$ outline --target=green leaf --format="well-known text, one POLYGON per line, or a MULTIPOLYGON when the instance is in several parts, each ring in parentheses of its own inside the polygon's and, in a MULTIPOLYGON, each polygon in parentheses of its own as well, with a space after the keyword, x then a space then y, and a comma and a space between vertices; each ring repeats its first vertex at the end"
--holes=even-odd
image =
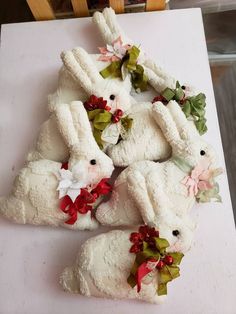
POLYGON ((155 237, 154 240, 155 238, 155 242, 156 248, 161 252, 159 253, 163 253, 164 250, 168 247, 169 247, 169 242, 165 239, 163 238, 159 238, 155 237))
POLYGON ((180 88, 181 86, 179 82, 180 81, 176 81, 176 89, 180 88))
POLYGON ((131 274, 135 275, 140 264, 137 262, 137 258, 136 258, 130 272, 131 272, 131 274))
POLYGON ((182 105, 182 110, 184 113, 187 119, 191 114, 191 105, 189 100, 188 100, 186 101, 185 102, 183 106, 182 105))
POLYGON ((134 275, 130 274, 128 278, 127 279, 128 284, 133 288, 136 286, 136 281, 134 275))
POLYGON ((127 115, 126 117, 125 117, 121 119, 121 123, 125 130, 128 131, 130 129, 131 129, 133 123, 133 119, 128 117, 127 115))
POLYGON ((157 292, 158 296, 165 295, 167 295, 167 285, 165 283, 161 283, 157 285, 159 286, 158 287, 157 292))
POLYGON ((184 254, 182 253, 176 252, 172 252, 174 253, 168 253, 168 255, 172 256, 173 260, 173 264, 175 265, 179 265, 181 263, 182 259, 184 256, 184 254))
POLYGON ((94 119, 97 114, 102 112, 102 109, 94 109, 96 110, 87 111, 87 115, 88 115, 90 121, 94 119))
POLYGON ((168 88, 167 88, 160 94, 168 101, 169 101, 174 98, 175 94, 175 93, 172 89, 168 88))
POLYGON ((100 130, 96 129, 93 130, 93 135, 97 143, 101 150, 103 147, 103 143, 101 138, 102 132, 100 130))
POLYGON ((138 47, 134 46, 132 46, 128 51, 128 59, 126 61, 126 66, 129 71, 135 71, 136 69, 137 64, 137 60, 139 56, 140 52, 140 49, 138 47))
POLYGON ((168 266, 164 266, 163 268, 159 270, 159 274, 161 283, 167 283, 172 280, 172 277, 167 267, 168 266))
POLYGON ((142 66, 140 65, 136 65, 136 69, 131 72, 131 81, 132 85, 135 89, 136 90, 144 91, 147 90, 147 85, 148 79, 144 72, 144 70, 142 66))
POLYGON ((166 266, 166 267, 168 270, 172 279, 170 280, 172 280, 180 276, 179 268, 178 266, 174 266, 170 265, 172 266, 166 266))
POLYGON ((182 88, 181 87, 177 89, 176 88, 175 95, 175 100, 178 101, 182 99, 183 99, 184 95, 184 92, 182 88))
POLYGON ((121 71, 122 61, 113 61, 113 62, 100 72, 100 73, 103 78, 107 78, 111 76, 111 77, 115 78, 117 77, 121 77, 121 71))

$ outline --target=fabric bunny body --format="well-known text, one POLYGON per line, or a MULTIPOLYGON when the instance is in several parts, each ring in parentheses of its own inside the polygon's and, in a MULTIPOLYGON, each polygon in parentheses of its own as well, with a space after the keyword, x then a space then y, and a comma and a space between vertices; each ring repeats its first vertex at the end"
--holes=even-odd
POLYGON ((190 127, 184 114, 179 106, 176 102, 172 101, 165 107, 160 101, 153 105, 153 115, 172 148, 172 158, 162 163, 158 163, 149 161, 143 161, 135 163, 122 172, 115 182, 111 198, 108 202, 100 205, 97 210, 96 215, 97 219, 103 224, 112 225, 136 225, 144 222, 149 225, 153 225, 159 227, 163 223, 169 225, 176 230, 184 228, 191 225, 187 214, 189 210, 193 205, 195 201, 195 194, 190 194, 188 185, 184 184, 184 180, 192 170, 196 166, 207 158, 207 162, 214 170, 216 156, 210 145, 203 141, 194 128, 190 127))
POLYGON ((132 230, 127 230, 123 231, 119 230, 115 230, 104 234, 101 234, 86 241, 82 246, 81 251, 78 255, 74 266, 65 268, 60 280, 63 287, 66 291, 82 294, 86 296, 91 296, 109 298, 121 299, 125 298, 142 300, 151 303, 162 303, 166 298, 166 296, 158 296, 156 292, 158 283, 157 276, 153 276, 152 280, 146 283, 144 279, 141 291, 137 294, 137 289, 131 288, 127 282, 127 280, 135 258, 134 254, 129 253, 130 245, 129 237, 132 230))
POLYGON ((84 230, 88 229, 92 230, 98 227, 98 223, 95 219, 91 219, 91 213, 89 212, 85 214, 78 214, 78 218, 74 225, 65 224, 68 215, 64 213, 60 210, 58 193, 57 188, 59 183, 57 177, 62 164, 47 160, 38 160, 40 161, 31 162, 26 166, 28 167, 21 170, 14 183, 14 188, 11 196, 7 198, 0 198, 0 211, 7 218, 21 224, 45 225, 49 225, 57 227, 60 226, 72 229, 84 230))
MULTIPOLYGON (((163 205, 179 216, 185 215, 193 205, 195 201, 195 197, 189 197, 187 187, 179 184, 177 186, 176 182, 181 182, 186 175, 187 174, 176 166, 171 159, 169 161, 162 163, 146 161, 137 162, 130 166, 122 172, 115 182, 112 194, 111 200, 100 205, 96 214, 97 219, 103 224, 118 226, 123 225, 135 225, 142 224, 144 219, 138 208, 140 203, 146 201, 140 199, 139 203, 135 201, 145 195, 145 189, 150 196, 151 208, 155 208, 157 206, 155 197, 159 197, 159 194, 163 194, 167 202, 163 205), (164 195, 167 194, 168 198, 164 195)), ((152 209, 152 211, 146 215, 146 223, 155 225, 155 217, 152 209)), ((162 213, 166 212, 165 208, 161 208, 162 213)), ((158 221, 158 213, 156 218, 158 221)))
POLYGON ((70 157, 68 166, 68 170, 61 170, 62 164, 44 159, 37 161, 29 162, 27 166, 21 170, 14 183, 14 187, 12 193, 9 197, 4 197, 0 198, 0 212, 6 217, 18 223, 26 224, 61 226, 73 229, 93 229, 97 227, 98 223, 91 215, 90 211, 83 213, 75 213, 77 218, 73 224, 68 224, 64 222, 70 217, 61 209, 59 200, 60 196, 57 190, 70 189, 75 189, 76 196, 80 194, 82 188, 93 188, 104 178, 109 178, 114 168, 111 159, 100 150, 93 137, 91 127, 87 117, 87 114, 81 102, 73 102, 69 105, 58 105, 55 113, 57 119, 61 126, 60 132, 70 151, 70 157), (66 187, 59 186, 62 178, 66 187), (75 112, 77 119, 72 120, 75 112), (61 176, 66 174, 67 176, 63 179, 61 176))
POLYGON ((49 119, 43 123, 40 129, 38 138, 36 142, 36 148, 29 153, 27 159, 29 161, 39 160, 44 158, 47 159, 60 162, 64 162, 68 160, 69 152, 67 147, 59 131, 60 127, 57 123, 55 116, 55 111, 58 105, 62 104, 66 104, 77 100, 84 101, 89 98, 90 95, 95 95, 98 97, 103 97, 111 108, 111 112, 114 112, 118 108, 126 112, 134 101, 130 95, 131 86, 130 81, 128 78, 124 81, 119 79, 105 80, 100 76, 99 71, 102 67, 103 62, 97 61, 98 55, 89 55, 81 48, 74 50, 74 55, 71 51, 70 59, 66 54, 62 56, 65 66, 61 68, 59 78, 58 88, 55 93, 49 96, 49 110, 51 114, 49 119), (117 96, 115 100, 110 100, 110 95, 115 95, 117 96), (79 75, 77 67, 80 63, 81 66, 79 75), (72 67, 74 71, 68 71, 72 67), (77 73, 73 76, 72 72, 77 73))

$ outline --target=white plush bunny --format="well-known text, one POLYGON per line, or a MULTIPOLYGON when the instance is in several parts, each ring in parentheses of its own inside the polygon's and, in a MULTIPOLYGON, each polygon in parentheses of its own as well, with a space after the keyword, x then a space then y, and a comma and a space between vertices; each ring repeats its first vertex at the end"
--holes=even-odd
POLYGON ((109 178, 114 168, 111 159, 100 150, 94 139, 86 111, 81 102, 73 102, 69 105, 57 105, 55 112, 55 118, 58 122, 60 126, 60 133, 63 139, 69 148, 70 156, 68 170, 62 169, 62 164, 57 162, 44 159, 29 163, 26 167, 22 169, 15 180, 13 190, 10 196, 0 198, 0 211, 2 215, 18 223, 24 224, 47 225, 67 227, 71 229, 93 229, 97 227, 98 223, 92 216, 92 207, 99 196, 98 184, 104 178, 109 178))
MULTIPOLYGON (((158 275, 158 271, 155 267, 156 263, 154 262, 154 269, 147 276, 142 279, 142 285, 141 289, 138 293, 136 287, 132 288, 127 282, 130 272, 135 260, 135 255, 130 252, 131 243, 130 236, 134 230, 116 230, 91 238, 84 243, 77 257, 76 262, 72 267, 65 268, 60 281, 65 290, 74 293, 79 293, 86 296, 91 296, 107 298, 120 299, 126 298, 129 299, 136 299, 156 304, 161 303, 165 300, 166 296, 157 294, 158 285, 160 280, 158 275)), ((171 244, 167 252, 176 252, 175 248, 171 244)))
POLYGON ((117 83, 117 80, 104 80, 101 75, 100 75, 88 53, 83 48, 77 48, 70 51, 66 52, 61 55, 65 68, 61 71, 65 71, 63 77, 63 97, 61 96, 60 89, 51 97, 50 108, 52 113, 49 119, 41 127, 36 146, 36 150, 30 153, 28 157, 29 161, 45 158, 50 160, 64 162, 68 160, 69 156, 69 152, 59 132, 60 125, 57 124, 54 112, 58 104, 65 103, 78 96, 77 92, 83 91, 87 94, 87 99, 92 95, 103 98, 107 102, 107 106, 111 108, 109 112, 114 113, 119 109, 125 114, 134 102, 134 99, 130 96, 128 91, 121 84, 117 83), (67 83, 70 86, 69 93, 65 92, 65 87, 67 83), (71 93, 72 88, 76 93, 71 93), (76 88, 77 84, 78 91, 76 88))
MULTIPOLYGON (((78 48, 62 54, 62 58, 68 73, 70 73, 82 88, 86 91, 88 95, 95 95, 107 100, 107 104, 111 109, 110 113, 114 113, 117 109, 121 109, 126 114, 130 113, 129 117, 134 120, 132 126, 127 135, 125 140, 121 141, 116 145, 108 145, 108 155, 111 154, 115 161, 115 166, 126 166, 135 161, 147 159, 152 160, 157 160, 167 158, 170 154, 170 146, 166 141, 159 127, 151 116, 151 103, 143 103, 139 104, 135 102, 133 98, 128 94, 126 90, 117 86, 116 82, 108 81, 103 79, 94 67, 88 54, 82 48, 78 48), (132 111, 130 111, 131 104, 136 104, 132 106, 132 111)), ((69 152, 59 132, 60 127, 57 123, 54 112, 50 118, 42 125, 37 144, 36 151, 30 154, 28 159, 33 160, 42 158, 46 158, 52 160, 66 162, 69 157, 69 152)))
MULTIPOLYGON (((170 156, 170 147, 163 137, 159 128, 153 117, 150 103, 145 103, 141 106, 136 104, 132 106, 130 115, 133 119, 133 125, 128 137, 120 141, 117 145, 108 147, 108 154, 112 159, 115 165, 120 166, 126 166, 131 164, 135 161, 144 160, 157 160, 164 159, 170 156)), ((93 19, 99 30, 108 48, 119 38, 126 44, 133 45, 132 41, 125 35, 117 22, 116 16, 112 8, 105 8, 102 13, 98 12, 95 12, 93 19)), ((148 58, 141 49, 137 63, 143 67, 146 76, 150 85, 159 93, 163 92, 166 88, 175 89, 176 85, 176 80, 167 73, 153 61, 148 58)), ((185 91, 185 98, 194 94, 189 89, 185 91)), ((194 124, 191 120, 189 123, 194 124)))
MULTIPOLYGON (((48 107, 50 112, 53 112, 58 104, 67 103, 77 100, 79 100, 83 102, 87 100, 89 93, 86 88, 80 85, 78 81, 71 75, 64 65, 63 65, 59 71, 58 86, 56 91, 48 96, 48 107)), ((104 65, 109 65, 109 62, 103 62, 98 60, 100 55, 98 54, 88 54, 93 64, 94 70, 98 70, 96 71, 99 72, 104 68, 104 65)), ((131 90, 131 85, 130 80, 128 77, 124 80, 119 79, 121 78, 116 78, 108 79, 108 81, 111 80, 117 84, 121 89, 125 89, 129 94, 131 90)))
POLYGON ((215 170, 215 161, 216 155, 211 146, 204 141, 199 135, 195 128, 190 126, 184 114, 178 104, 174 101, 170 101, 168 105, 164 106, 161 102, 156 102, 153 106, 153 116, 160 127, 167 140, 172 148, 172 157, 168 160, 162 163, 147 161, 136 162, 122 172, 115 182, 111 198, 107 203, 101 204, 97 210, 96 215, 97 219, 103 224, 112 225, 136 225, 144 222, 149 225, 159 226, 163 221, 172 226, 181 233, 189 225, 185 223, 186 215, 195 202, 196 197, 201 199, 201 194, 216 189, 214 178, 219 172, 215 170))
MULTIPOLYGON (((102 13, 100 12, 95 12, 93 16, 93 21, 97 26, 102 36, 105 43, 111 46, 118 38, 122 39, 123 44, 133 45, 133 40, 129 39, 121 28, 117 21, 115 11, 111 8, 105 8, 102 13)), ((141 50, 138 61, 138 63, 142 65, 148 78, 148 81, 154 88, 157 92, 161 92, 167 87, 171 88, 175 88, 176 84, 176 80, 167 73, 160 67, 156 63, 149 59, 148 59, 143 50, 141 50)))

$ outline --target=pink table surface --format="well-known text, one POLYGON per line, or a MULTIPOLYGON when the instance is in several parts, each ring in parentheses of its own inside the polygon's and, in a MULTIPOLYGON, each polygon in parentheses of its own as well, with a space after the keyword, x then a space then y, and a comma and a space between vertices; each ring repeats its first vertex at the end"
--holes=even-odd
MULTIPOLYGON (((64 267, 72 263, 81 244, 86 239, 105 230, 101 228, 95 232, 76 232, 60 229, 15 225, 0 217, 0 314, 27 313, 31 314, 68 313, 96 313, 107 314, 146 313, 223 314, 236 314, 236 270, 236 242, 233 215, 226 173, 220 178, 220 186, 223 204, 213 203, 194 207, 193 213, 199 224, 192 249, 185 257, 181 266, 181 277, 169 285, 168 299, 164 305, 159 306, 133 301, 116 301, 104 299, 88 298, 63 292, 58 281, 59 276, 64 267)), ((57 83, 57 72, 61 64, 59 54, 63 50, 81 46, 91 53, 97 52, 96 47, 103 43, 90 18, 3 25, 1 37, 0 70, 0 196, 10 192, 13 180, 18 171, 23 165, 26 154, 36 138, 40 124, 48 117, 47 106, 47 95, 55 90, 57 83)), ((219 155, 219 163, 224 167, 224 161, 220 134, 208 60, 201 14, 199 9, 119 15, 118 19, 129 36, 144 47, 147 53, 182 82, 187 82, 196 87, 207 95, 207 115, 209 131, 205 137, 215 148, 219 155)))

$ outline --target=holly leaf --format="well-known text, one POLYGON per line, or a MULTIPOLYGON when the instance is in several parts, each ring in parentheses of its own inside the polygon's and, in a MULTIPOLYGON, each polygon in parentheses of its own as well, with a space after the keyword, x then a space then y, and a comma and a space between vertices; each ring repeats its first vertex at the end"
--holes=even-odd
POLYGON ((157 292, 158 296, 165 295, 167 295, 167 284, 163 283, 159 283, 161 284, 158 284, 158 287, 157 292))
POLYGON ((158 238, 156 237, 154 238, 156 247, 160 253, 163 253, 166 248, 169 247, 169 243, 166 239, 162 238, 158 238))
POLYGON ((176 252, 172 252, 174 253, 168 253, 168 255, 172 256, 173 260, 173 264, 175 265, 179 265, 181 263, 182 259, 184 256, 184 254, 182 253, 176 252))
POLYGON ((137 285, 136 284, 135 276, 132 274, 131 273, 127 279, 128 284, 133 288, 137 285))
POLYGON ((173 99, 175 95, 175 91, 171 90, 173 89, 167 88, 160 94, 168 101, 169 101, 173 99))

